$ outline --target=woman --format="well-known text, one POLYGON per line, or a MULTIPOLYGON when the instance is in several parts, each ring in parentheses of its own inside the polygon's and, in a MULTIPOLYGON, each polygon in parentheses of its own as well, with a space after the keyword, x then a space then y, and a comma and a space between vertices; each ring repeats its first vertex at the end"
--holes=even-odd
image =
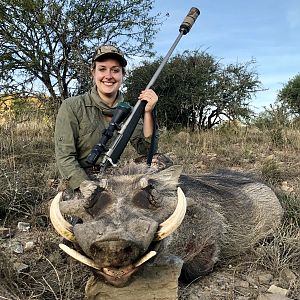
MULTIPOLYGON (((57 166, 62 177, 67 181, 70 188, 74 190, 78 188, 83 192, 85 186, 93 184, 89 180, 88 170, 89 166, 86 161, 87 156, 89 155, 94 145, 98 143, 103 131, 108 125, 114 112, 114 108, 123 100, 123 96, 120 90, 123 80, 127 63, 122 52, 114 46, 105 45, 97 48, 92 60, 91 72, 95 84, 91 90, 84 94, 64 100, 59 110, 56 121, 55 136, 55 149, 57 166)), ((140 120, 131 138, 131 143, 139 154, 146 155, 150 145, 150 141, 153 131, 153 126, 152 111, 159 98, 153 90, 148 89, 141 92, 138 98, 147 101, 143 120, 140 120)), ((97 160, 96 166, 100 164, 102 157, 97 160)))

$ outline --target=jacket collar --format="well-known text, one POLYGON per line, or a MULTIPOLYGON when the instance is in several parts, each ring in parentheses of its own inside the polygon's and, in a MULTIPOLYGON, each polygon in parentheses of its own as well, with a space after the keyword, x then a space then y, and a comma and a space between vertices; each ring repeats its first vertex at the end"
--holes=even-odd
POLYGON ((101 110, 104 115, 112 116, 116 107, 117 107, 119 103, 123 101, 123 94, 119 91, 115 102, 113 107, 109 107, 108 105, 103 102, 99 95, 97 91, 96 85, 94 85, 90 91, 91 105, 94 106, 95 106, 101 110))

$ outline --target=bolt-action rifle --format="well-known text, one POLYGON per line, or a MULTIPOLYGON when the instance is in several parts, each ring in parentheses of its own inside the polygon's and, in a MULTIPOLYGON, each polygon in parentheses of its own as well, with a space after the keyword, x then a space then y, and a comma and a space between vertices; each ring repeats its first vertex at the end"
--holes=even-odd
MULTIPOLYGON (((116 109, 108 128, 104 130, 99 143, 94 146, 86 161, 93 166, 96 163, 98 159, 103 152, 107 151, 104 155, 101 166, 103 172, 108 165, 116 165, 119 159, 131 137, 140 119, 144 112, 147 101, 143 100, 138 100, 132 110, 127 103, 123 102, 119 104, 116 109), (113 135, 113 130, 119 130, 118 135, 109 149, 106 148, 106 143, 113 135), (127 119, 121 127, 120 125, 130 112, 130 114, 127 119)), ((192 7, 179 28, 179 34, 150 81, 146 87, 147 90, 152 87, 182 36, 187 34, 190 30, 200 13, 199 9, 192 7)))

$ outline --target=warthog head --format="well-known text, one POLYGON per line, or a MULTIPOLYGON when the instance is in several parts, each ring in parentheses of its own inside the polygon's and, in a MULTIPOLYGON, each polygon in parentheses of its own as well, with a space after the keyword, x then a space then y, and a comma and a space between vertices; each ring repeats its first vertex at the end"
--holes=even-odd
POLYGON ((92 204, 86 209, 83 204, 84 200, 80 194, 68 201, 62 201, 63 196, 60 192, 51 203, 50 217, 55 229, 66 239, 73 242, 75 250, 64 245, 60 245, 63 250, 76 259, 93 268, 110 283, 116 286, 123 286, 140 265, 154 256, 158 263, 160 257, 174 255, 182 259, 183 263, 180 279, 189 282, 211 271, 218 260, 244 253, 274 231, 281 221, 283 210, 277 197, 269 187, 248 175, 228 170, 194 176, 181 174, 181 167, 177 166, 148 168, 144 163, 135 165, 127 165, 117 174, 109 174, 97 179, 98 193, 92 204), (63 214, 79 217, 83 222, 72 225, 64 219, 63 214), (167 243, 165 238, 172 234, 167 243))
POLYGON ((144 174, 128 175, 133 171, 127 168, 127 175, 110 175, 96 181, 99 187, 96 199, 91 207, 86 210, 83 206, 83 198, 79 193, 73 200, 63 201, 63 195, 61 191, 53 200, 50 207, 50 217, 55 230, 66 239, 73 242, 78 251, 60 243, 60 247, 71 256, 95 269, 109 282, 117 286, 123 285, 137 268, 146 261, 155 256, 161 245, 161 241, 175 231, 183 220, 186 210, 186 202, 185 197, 181 189, 177 188, 179 176, 182 168, 178 166, 173 166, 158 173, 149 170, 144 174), (64 214, 78 217, 82 222, 72 225, 63 217, 64 214))

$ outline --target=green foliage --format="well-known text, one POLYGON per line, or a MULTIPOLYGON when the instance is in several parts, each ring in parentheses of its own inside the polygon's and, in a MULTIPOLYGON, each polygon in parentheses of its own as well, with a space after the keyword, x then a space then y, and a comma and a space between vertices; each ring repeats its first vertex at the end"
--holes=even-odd
POLYGON ((290 111, 286 105, 277 102, 273 105, 270 105, 269 108, 265 108, 265 110, 259 113, 259 115, 253 120, 253 124, 262 130, 267 129, 281 128, 290 126, 291 124, 292 117, 290 111))
POLYGON ((300 73, 299 73, 291 79, 284 86, 280 91, 278 95, 278 100, 283 103, 287 105, 291 109, 293 113, 300 114, 300 73))
POLYGON ((0 5, 0 38, 1 42, 0 53, 0 89, 2 93, 11 94, 19 93, 25 95, 45 91, 51 96, 48 101, 58 102, 67 97, 82 91, 90 81, 90 71, 88 63, 96 46, 105 43, 114 44, 121 47, 124 52, 131 55, 140 55, 151 54, 152 40, 160 21, 159 14, 155 16, 150 15, 154 0, 132 0, 100 1, 86 0, 82 1, 76 0, 52 0, 48 1, 32 0, 1 0, 0 5))
POLYGON ((273 105, 271 105, 262 112, 255 118, 253 119, 251 124, 260 130, 264 132, 268 132, 268 137, 270 141, 270 145, 274 146, 280 149, 286 149, 291 146, 295 148, 293 149, 298 152, 300 145, 300 137, 299 133, 300 125, 299 118, 294 116, 289 109, 286 104, 280 103, 278 102, 273 105))
MULTIPOLYGON (((242 64, 232 64, 224 66, 212 56, 210 54, 198 51, 186 51, 171 58, 153 87, 159 96, 160 100, 158 103, 158 116, 160 124, 170 128, 180 127, 185 126, 193 129, 200 128, 210 128, 220 123, 221 119, 245 119, 249 118, 252 112, 249 108, 249 102, 252 96, 259 88, 260 84, 254 71, 249 69, 254 62, 253 61, 242 64)), ((131 71, 125 83, 127 90, 126 96, 128 100, 135 102, 140 90, 144 89, 159 66, 161 59, 157 59, 152 62, 143 62, 142 65, 131 71)))

